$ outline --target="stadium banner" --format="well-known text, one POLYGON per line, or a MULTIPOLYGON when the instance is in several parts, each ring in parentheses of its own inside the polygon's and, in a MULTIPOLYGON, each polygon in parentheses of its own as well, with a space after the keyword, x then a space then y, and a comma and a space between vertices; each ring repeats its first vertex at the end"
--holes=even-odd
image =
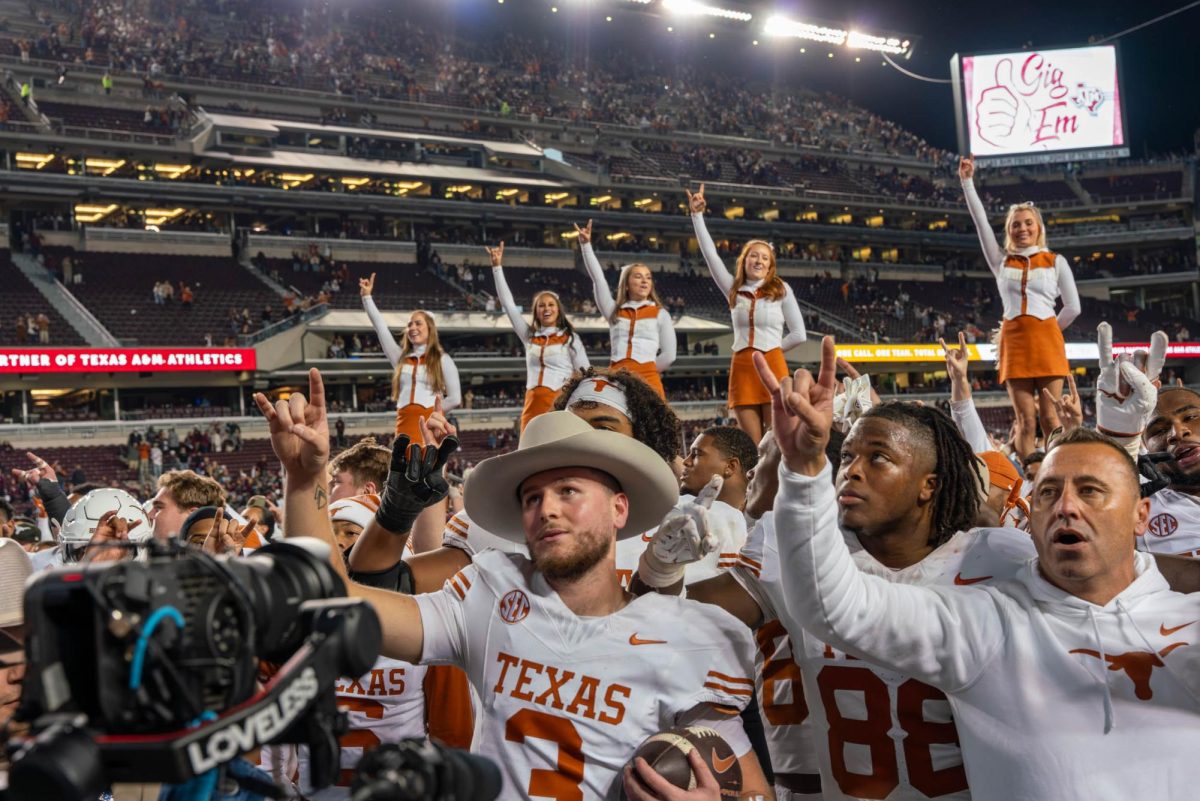
MULTIPOLYGON (((837 355, 852 363, 944 363, 945 357, 943 349, 938 344, 838 344, 837 355)), ((1067 357, 1070 362, 1097 362, 1099 357, 1098 345, 1094 342, 1066 342, 1067 357)), ((996 362, 998 354, 996 346, 989 343, 967 345, 968 360, 972 362, 996 362)), ((1168 346, 1167 359, 1187 359, 1200 358, 1200 343, 1172 343, 1168 346)), ((1145 350, 1149 348, 1149 343, 1113 343, 1113 355, 1131 354, 1140 349, 1145 350)))
POLYGON ((122 348, 22 349, 0 348, 0 374, 36 374, 114 372, 205 372, 254 370, 256 366, 256 352, 252 349, 230 348, 122 348))
POLYGON ((1116 46, 1099 46, 955 56, 951 63, 960 151, 974 155, 986 163, 1010 164, 1129 154, 1116 46))

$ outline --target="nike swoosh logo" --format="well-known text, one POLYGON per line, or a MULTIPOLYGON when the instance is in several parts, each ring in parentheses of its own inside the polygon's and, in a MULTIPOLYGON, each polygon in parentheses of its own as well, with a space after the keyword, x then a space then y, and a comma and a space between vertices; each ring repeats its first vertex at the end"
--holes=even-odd
POLYGON ((666 644, 667 641, 659 640, 647 640, 639 638, 636 633, 630 635, 629 644, 634 646, 658 644, 666 644))
POLYGON ((993 576, 984 576, 972 578, 964 578, 960 572, 954 577, 954 584, 960 586, 966 586, 989 580, 993 578, 993 576))
POLYGON ((731 753, 728 757, 722 758, 718 757, 715 748, 712 753, 712 763, 716 773, 725 773, 736 761, 736 757, 731 753))
POLYGON ((1181 625, 1169 628, 1165 626, 1165 623, 1160 625, 1160 634, 1165 637, 1170 635, 1197 622, 1198 621, 1192 621, 1181 625))

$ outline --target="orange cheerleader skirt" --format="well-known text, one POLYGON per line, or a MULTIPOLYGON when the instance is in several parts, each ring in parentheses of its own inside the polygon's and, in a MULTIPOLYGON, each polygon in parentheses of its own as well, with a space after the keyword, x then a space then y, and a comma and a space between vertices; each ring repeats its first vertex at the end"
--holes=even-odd
POLYGON ((999 382, 1003 383, 1010 379, 1060 378, 1069 374, 1069 365, 1066 355, 1064 338, 1055 318, 1038 319, 1028 314, 1002 321, 999 345, 998 364, 999 382))
POLYGON ((560 391, 543 386, 538 386, 527 390, 523 411, 520 422, 520 431, 522 432, 531 420, 540 415, 552 410, 555 401, 560 391))
POLYGON ((615 370, 624 369, 642 379, 666 402, 666 397, 660 374, 653 362, 638 362, 631 359, 623 359, 611 363, 610 369, 615 370))
MULTIPOLYGON (((771 403, 771 395, 760 379, 753 362, 753 354, 757 349, 747 347, 735 353, 731 364, 727 405, 731 408, 742 406, 754 406, 771 403)), ((782 349, 776 348, 769 351, 761 351, 776 378, 781 379, 788 375, 788 368, 782 349)))
POLYGON ((423 417, 427 419, 432 415, 434 409, 418 404, 410 404, 397 409, 395 429, 395 435, 408 434, 411 443, 421 445, 425 444, 420 429, 420 419, 423 417))

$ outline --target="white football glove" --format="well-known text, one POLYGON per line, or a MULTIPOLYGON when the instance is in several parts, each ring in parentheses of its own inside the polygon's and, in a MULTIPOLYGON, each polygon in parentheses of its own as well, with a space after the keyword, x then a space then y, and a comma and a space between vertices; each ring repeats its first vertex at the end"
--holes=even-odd
POLYGON ((1107 322, 1097 326, 1100 372, 1097 382, 1097 428, 1103 433, 1116 437, 1126 438, 1140 436, 1157 404, 1158 389, 1153 383, 1159 376, 1164 362, 1168 343, 1168 336, 1162 330, 1153 334, 1149 353, 1139 352, 1135 357, 1145 364, 1145 373, 1139 368, 1132 357, 1127 354, 1114 359, 1112 353, 1112 328, 1107 322))
POLYGON ((640 558, 637 572, 642 582, 651 587, 658 588, 670 586, 682 581, 686 566, 703 558, 719 547, 719 537, 709 529, 708 511, 722 489, 723 479, 720 475, 713 477, 693 500, 681 506, 673 508, 663 519, 640 558))
POLYGON ((835 425, 841 433, 848 433, 854 422, 872 407, 871 388, 869 374, 860 374, 856 379, 843 378, 844 391, 835 397, 833 403, 833 419, 835 425))

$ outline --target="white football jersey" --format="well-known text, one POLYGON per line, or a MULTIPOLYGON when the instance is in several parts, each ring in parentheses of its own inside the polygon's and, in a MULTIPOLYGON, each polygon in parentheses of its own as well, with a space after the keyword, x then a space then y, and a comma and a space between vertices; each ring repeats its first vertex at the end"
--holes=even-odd
MULTIPOLYGON (((777 747, 785 753, 779 772, 812 773, 811 762, 792 753, 807 746, 816 752, 825 800, 882 799, 889 801, 923 801, 930 798, 958 801, 970 798, 950 705, 942 692, 899 673, 871 665, 826 645, 787 619, 780 582, 778 549, 773 514, 767 513, 753 531, 733 573, 741 585, 757 600, 766 618, 780 618, 799 663, 808 718, 794 706, 792 716, 803 722, 782 732, 772 725, 765 703, 794 701, 799 691, 777 680, 774 687, 760 688, 773 766, 777 747)), ((1031 537, 1022 531, 996 528, 960 532, 920 562, 902 570, 890 569, 872 558, 851 533, 844 536, 860 571, 898 583, 961 586, 1011 579, 1035 553, 1031 537)))
POLYGON ((474 522, 464 510, 457 513, 450 518, 443 533, 443 546, 456 548, 465 552, 472 557, 485 550, 491 549, 506 553, 515 553, 528 556, 527 545, 505 539, 491 533, 474 522))
POLYGON ((1148 552, 1189 557, 1200 557, 1200 497, 1167 488, 1150 495, 1150 518, 1146 533, 1135 540, 1136 549, 1148 552))
MULTIPOLYGON (((338 708, 347 712, 350 729, 340 740, 340 775, 335 784, 348 788, 355 767, 366 750, 384 743, 394 743, 404 739, 424 738, 426 734, 424 679, 428 668, 380 656, 370 671, 357 679, 339 678, 335 687, 338 708)), ((306 745, 298 748, 299 785, 306 793, 311 791, 308 754, 306 745)))
POLYGON ((612 799, 619 791, 622 769, 645 738, 675 726, 689 712, 704 704, 734 711, 744 707, 752 695, 752 644, 747 627, 719 608, 653 593, 633 600, 620 611, 600 618, 575 616, 525 557, 491 551, 476 555, 475 562, 453 577, 441 592, 416 596, 424 627, 423 663, 462 666, 482 700, 473 750, 497 762, 503 775, 502 799, 537 798, 612 799))

